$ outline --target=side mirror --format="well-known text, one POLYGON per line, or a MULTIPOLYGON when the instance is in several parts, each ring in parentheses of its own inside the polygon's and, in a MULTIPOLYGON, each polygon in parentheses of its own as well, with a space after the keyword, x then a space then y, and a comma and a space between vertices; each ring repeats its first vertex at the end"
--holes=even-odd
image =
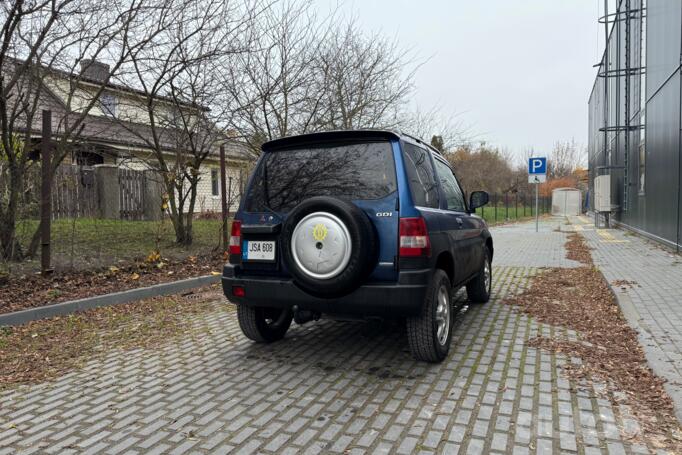
POLYGON ((485 205, 489 202, 489 196, 487 192, 483 191, 475 191, 471 193, 469 207, 472 212, 476 209, 485 205))

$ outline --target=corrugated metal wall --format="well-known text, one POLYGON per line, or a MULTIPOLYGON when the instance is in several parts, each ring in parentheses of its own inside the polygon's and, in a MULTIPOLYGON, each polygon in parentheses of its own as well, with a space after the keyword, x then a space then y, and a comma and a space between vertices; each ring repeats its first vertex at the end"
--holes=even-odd
MULTIPOLYGON (((682 239, 680 179, 682 172, 680 133, 681 129, 681 82, 680 71, 682 32, 682 2, 665 0, 646 0, 645 39, 640 40, 640 14, 630 15, 630 67, 640 67, 640 41, 645 43, 646 74, 644 78, 637 74, 630 75, 628 94, 630 125, 639 125, 644 119, 645 130, 613 131, 607 134, 608 147, 604 150, 604 109, 604 78, 597 77, 589 102, 589 144, 590 190, 596 175, 607 173, 612 175, 613 203, 619 205, 615 219, 626 225, 679 248, 682 239), (640 162, 640 140, 644 144, 645 162, 640 162), (644 165, 644 184, 640 186, 640 164, 644 165), (640 96, 641 84, 645 79, 646 95, 640 96), (625 135, 628 134, 629 150, 626 158, 625 135)), ((610 126, 625 125, 625 76, 608 77, 608 106, 610 126)), ((626 30, 625 21, 618 21, 612 29, 609 40, 609 69, 625 68, 626 30)), ((640 0, 630 0, 630 9, 640 9, 640 0)), ((621 12, 625 10, 625 0, 620 1, 621 12)))

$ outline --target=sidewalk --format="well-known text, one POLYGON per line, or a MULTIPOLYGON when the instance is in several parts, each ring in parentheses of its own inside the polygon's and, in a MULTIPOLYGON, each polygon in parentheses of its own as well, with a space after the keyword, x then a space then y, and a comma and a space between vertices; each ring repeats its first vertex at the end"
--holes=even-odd
POLYGON ((678 419, 682 420, 682 256, 670 252, 658 245, 626 231, 614 229, 595 229, 592 219, 582 217, 571 217, 572 226, 562 226, 581 233, 590 245, 594 262, 609 282, 628 321, 637 330, 648 361, 656 374, 667 379, 666 388, 674 401, 678 419))

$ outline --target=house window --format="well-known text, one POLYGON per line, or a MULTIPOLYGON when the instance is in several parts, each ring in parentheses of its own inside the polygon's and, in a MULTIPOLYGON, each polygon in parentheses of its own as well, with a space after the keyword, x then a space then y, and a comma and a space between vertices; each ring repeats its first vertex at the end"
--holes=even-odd
POLYGON ((102 164, 104 163, 104 159, 102 155, 98 154, 99 153, 82 151, 80 152, 76 152, 75 156, 75 160, 77 165, 86 166, 92 166, 102 164))
POLYGON ((219 196, 220 194, 219 176, 218 169, 213 168, 212 170, 211 168, 211 185, 212 195, 215 196, 219 196))
POLYGON ((116 117, 116 99, 114 95, 110 94, 103 93, 100 97, 100 105, 102 110, 106 116, 112 117, 116 117))

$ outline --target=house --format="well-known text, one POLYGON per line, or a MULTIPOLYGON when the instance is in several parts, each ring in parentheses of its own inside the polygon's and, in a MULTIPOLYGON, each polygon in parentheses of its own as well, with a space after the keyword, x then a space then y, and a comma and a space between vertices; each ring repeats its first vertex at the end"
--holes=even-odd
POLYGON ((93 60, 82 60, 79 74, 44 68, 40 80, 42 89, 38 113, 32 123, 31 134, 38 143, 40 136, 40 109, 52 110, 52 131, 57 138, 67 130, 70 121, 90 108, 69 143, 69 150, 62 163, 66 165, 72 164, 90 167, 116 167, 123 176, 133 171, 144 171, 147 176, 157 175, 144 181, 160 182, 159 167, 153 145, 157 144, 168 167, 173 169, 176 164, 191 157, 192 153, 206 155, 200 167, 195 212, 221 211, 220 161, 219 142, 225 147, 227 186, 230 211, 236 210, 253 157, 244 144, 214 127, 204 128, 206 107, 187 102, 181 102, 162 96, 151 97, 144 92, 124 85, 106 82, 109 77, 109 66, 93 60), (187 130, 192 132, 192 148, 186 144, 187 130), (150 110, 155 122, 155 128, 150 127, 150 110))

